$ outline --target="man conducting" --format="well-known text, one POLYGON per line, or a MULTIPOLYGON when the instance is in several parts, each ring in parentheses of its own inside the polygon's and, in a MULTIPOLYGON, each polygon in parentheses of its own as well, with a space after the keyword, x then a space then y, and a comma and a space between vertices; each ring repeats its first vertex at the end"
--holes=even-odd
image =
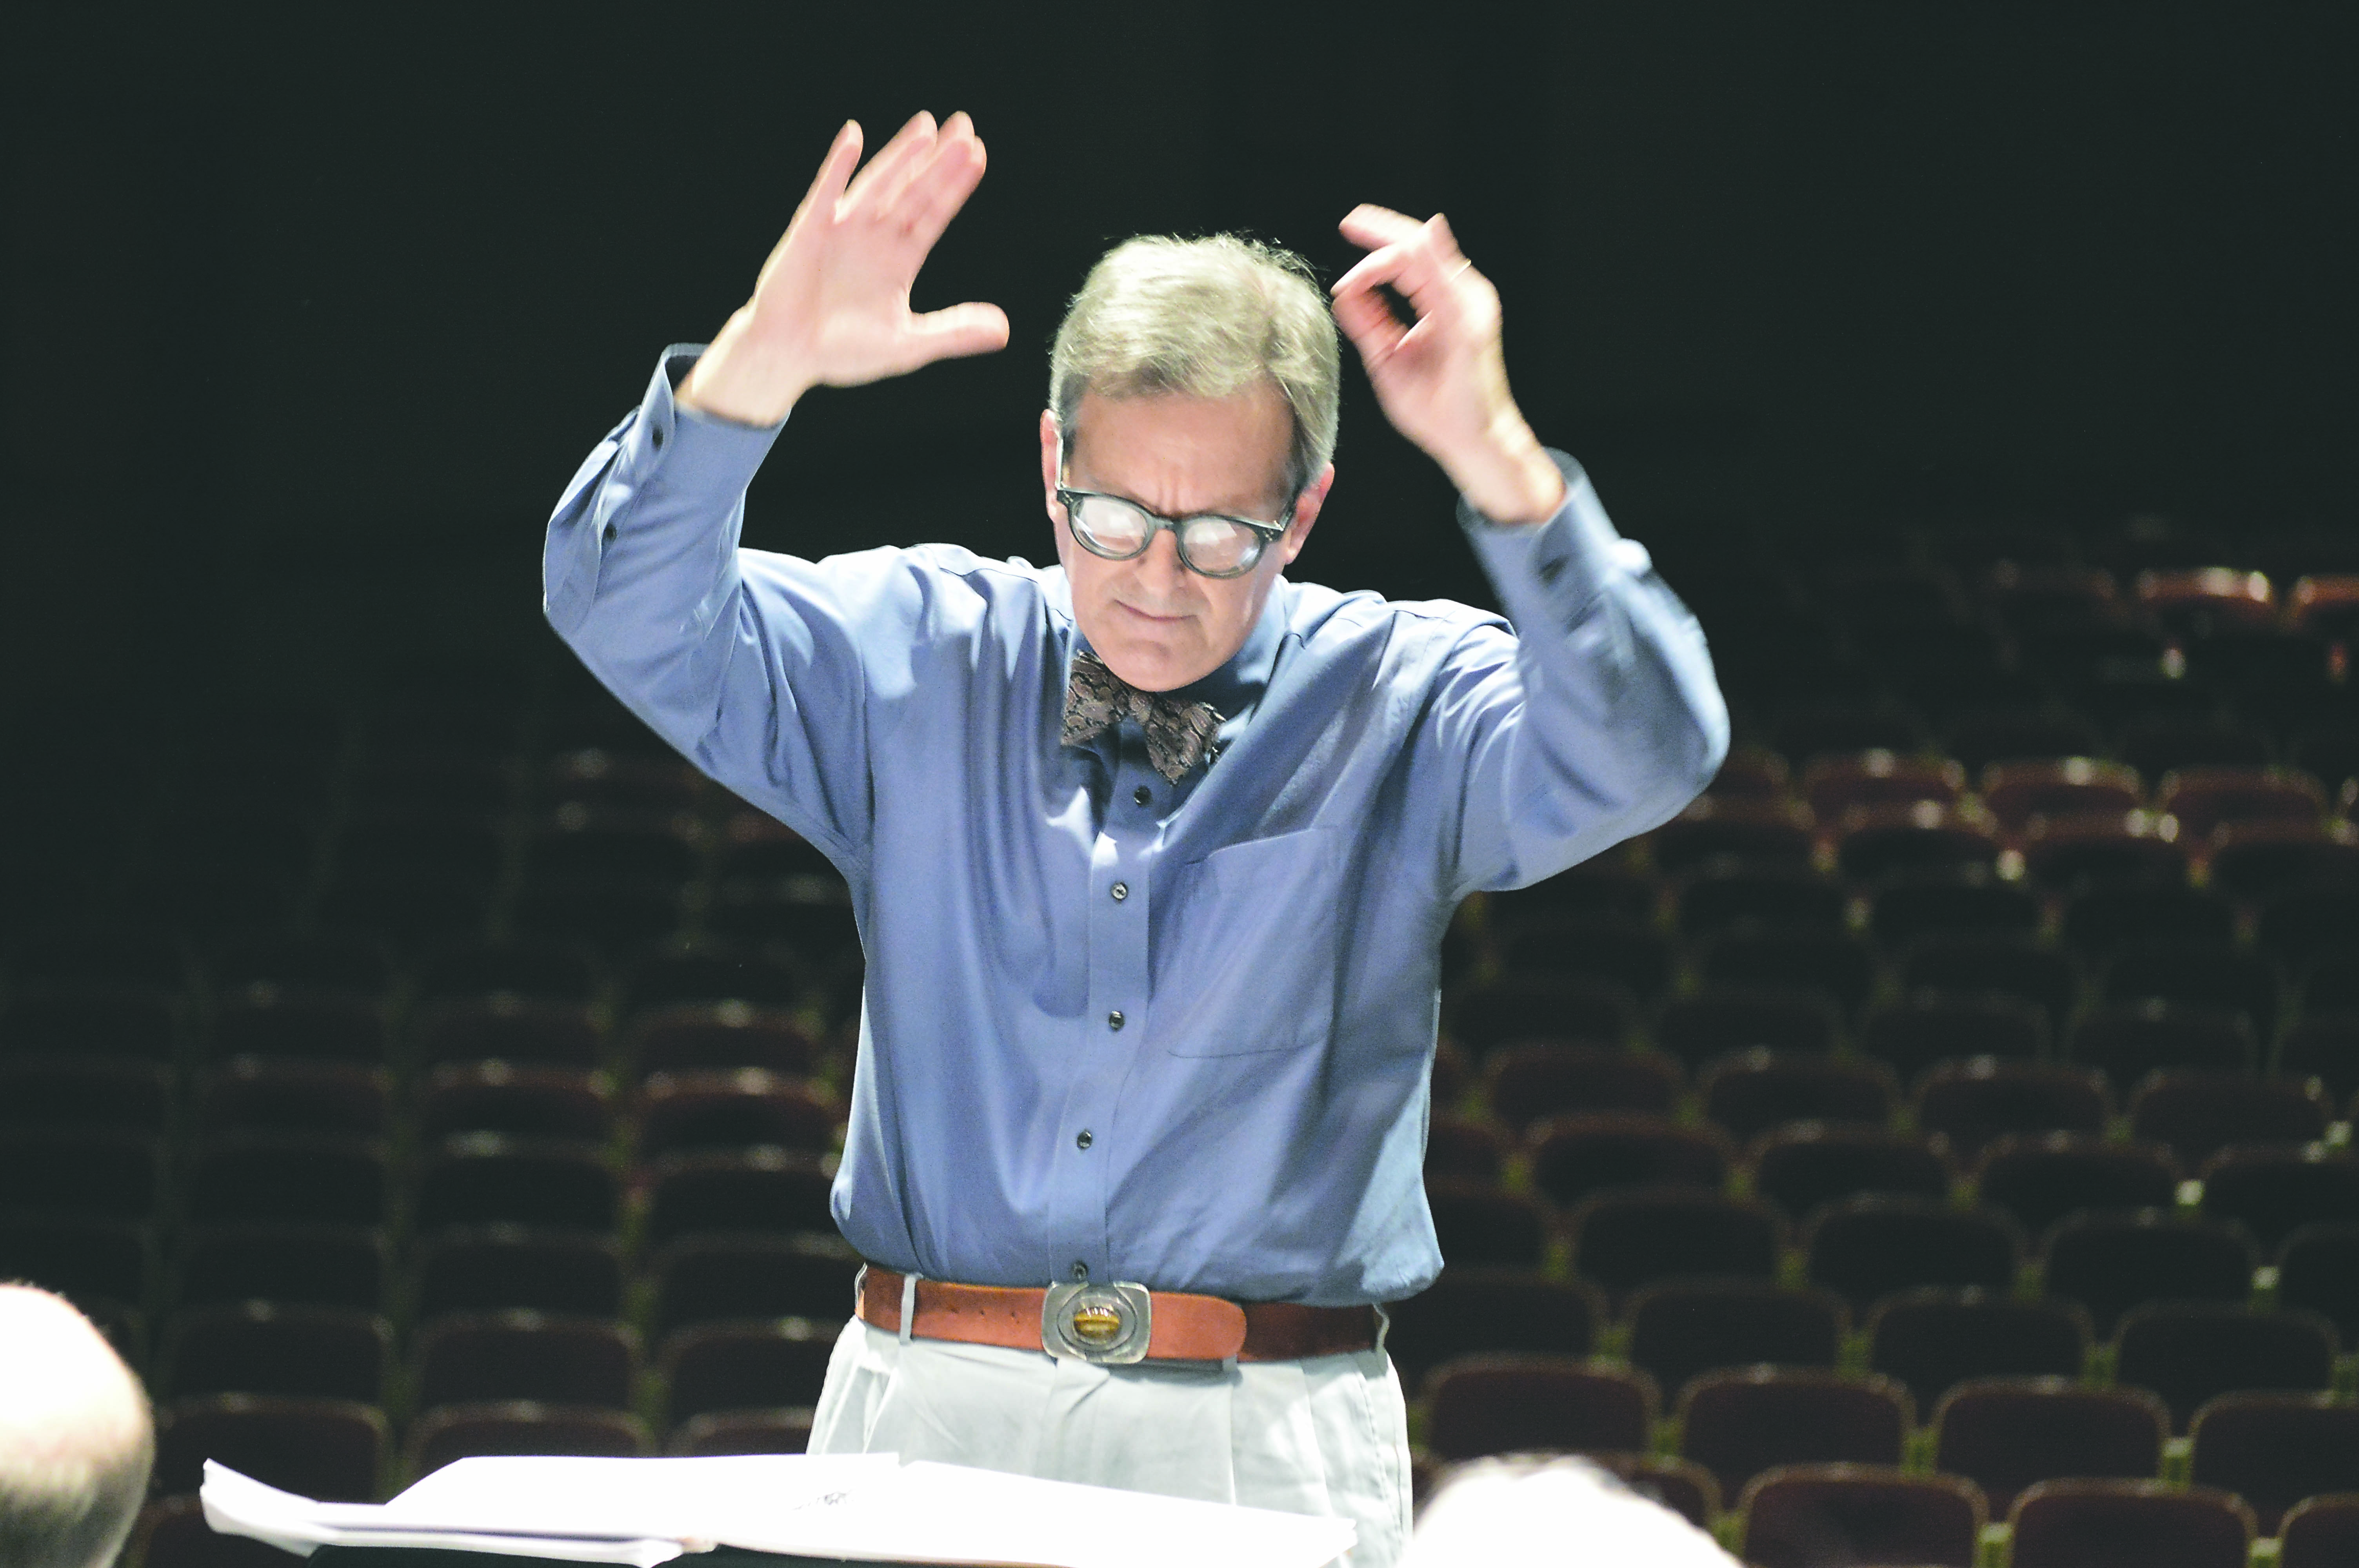
POLYGON ((919 114, 861 169, 859 127, 846 124, 744 305, 709 345, 667 349, 643 401, 587 459, 549 521, 546 614, 599 679, 704 772, 818 845, 848 879, 868 964, 849 1129, 832 1208, 868 1266, 815 1413, 814 1452, 865 1450, 1354 1519, 1360 1568, 1397 1558, 1410 1510, 1403 1397, 1382 1348, 1382 1303, 1423 1290, 1442 1264, 1420 1181, 1442 932, 1466 893, 1534 882, 1670 817, 1711 779, 1726 750, 1726 717, 1700 632, 1636 545, 1617 537, 1577 464, 1540 447, 1508 393, 1496 291, 1459 253, 1446 223, 1361 206, 1341 226, 1367 254, 1324 295, 1298 257, 1235 237, 1131 240, 1092 269, 1056 336, 1038 443, 1057 568, 987 560, 946 544, 808 559, 737 548, 745 490, 799 396, 1005 346, 1006 318, 984 303, 913 315, 913 278, 985 166, 970 121, 919 114), (1288 581, 1333 481, 1341 323, 1391 421, 1457 483, 1462 527, 1513 618, 1288 581))

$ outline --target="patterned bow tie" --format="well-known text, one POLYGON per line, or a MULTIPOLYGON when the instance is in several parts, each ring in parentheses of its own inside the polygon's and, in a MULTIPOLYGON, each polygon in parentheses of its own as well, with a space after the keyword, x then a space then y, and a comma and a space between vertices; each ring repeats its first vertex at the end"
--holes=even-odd
POLYGON ((1118 677, 1093 653, 1082 649, 1074 654, 1063 717, 1061 744, 1083 746, 1126 716, 1138 721, 1146 732, 1151 766, 1174 784, 1199 762, 1218 750, 1212 742, 1223 717, 1207 702, 1183 702, 1166 694, 1142 692, 1118 677))

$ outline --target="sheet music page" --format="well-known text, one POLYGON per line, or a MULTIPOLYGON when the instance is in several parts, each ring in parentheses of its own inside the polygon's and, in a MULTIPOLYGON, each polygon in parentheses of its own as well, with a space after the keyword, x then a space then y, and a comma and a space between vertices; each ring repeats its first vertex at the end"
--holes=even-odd
POLYGON ((711 1541, 723 1538, 723 1525, 743 1516, 784 1515, 824 1494, 890 1484, 901 1466, 891 1453, 853 1455, 738 1455, 678 1458, 607 1458, 568 1456, 483 1456, 460 1459, 425 1477, 383 1506, 382 1522, 423 1527, 580 1535, 655 1536, 711 1541))
POLYGON ((269 1487, 210 1460, 205 1463, 201 1496, 205 1519, 215 1531, 252 1538, 302 1558, 323 1545, 382 1548, 427 1548, 654 1568, 683 1553, 679 1539, 554 1539, 530 1535, 474 1533, 470 1531, 386 1528, 379 1506, 315 1501, 269 1487))
POLYGON ((315 1502, 266 1487, 209 1461, 203 1494, 208 1522, 306 1556, 317 1545, 430 1546, 649 1567, 712 1544, 799 1555, 893 1562, 1027 1565, 1031 1568, 1321 1568, 1350 1547, 1355 1533, 1350 1521, 1221 1505, 923 1462, 902 1466, 893 1454, 856 1455, 756 1455, 669 1459, 492 1456, 457 1460, 382 1506, 315 1502))

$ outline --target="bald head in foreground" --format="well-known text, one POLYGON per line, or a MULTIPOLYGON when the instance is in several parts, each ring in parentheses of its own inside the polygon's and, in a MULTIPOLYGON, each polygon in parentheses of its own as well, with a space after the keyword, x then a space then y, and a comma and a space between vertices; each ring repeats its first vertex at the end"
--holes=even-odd
POLYGON ((1400 1568, 1477 1568, 1502 1563, 1547 1568, 1741 1568, 1711 1537, 1671 1510, 1636 1493, 1604 1471, 1576 1458, 1516 1455, 1458 1465, 1421 1512, 1400 1568))
POLYGON ((132 1528, 147 1487, 155 1447, 151 1411, 144 1389, 96 1328, 69 1302, 25 1284, 0 1284, 0 1562, 11 1568, 102 1568, 114 1560, 132 1528))

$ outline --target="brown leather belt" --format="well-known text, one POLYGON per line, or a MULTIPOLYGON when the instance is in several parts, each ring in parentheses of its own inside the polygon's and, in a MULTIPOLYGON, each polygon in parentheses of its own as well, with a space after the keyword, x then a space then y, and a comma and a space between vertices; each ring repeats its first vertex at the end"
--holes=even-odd
MULTIPOLYGON (((1377 1344, 1375 1311, 1371 1307, 1327 1308, 1284 1303, 1235 1303, 1216 1296, 1148 1291, 1134 1285, 1036 1288, 983 1286, 922 1279, 916 1281, 913 1336, 1010 1347, 1117 1365, 1142 1359, 1272 1361, 1365 1350, 1377 1344)), ((858 1316, 886 1333, 900 1332, 904 1275, 871 1263, 863 1269, 856 1292, 858 1316)))

